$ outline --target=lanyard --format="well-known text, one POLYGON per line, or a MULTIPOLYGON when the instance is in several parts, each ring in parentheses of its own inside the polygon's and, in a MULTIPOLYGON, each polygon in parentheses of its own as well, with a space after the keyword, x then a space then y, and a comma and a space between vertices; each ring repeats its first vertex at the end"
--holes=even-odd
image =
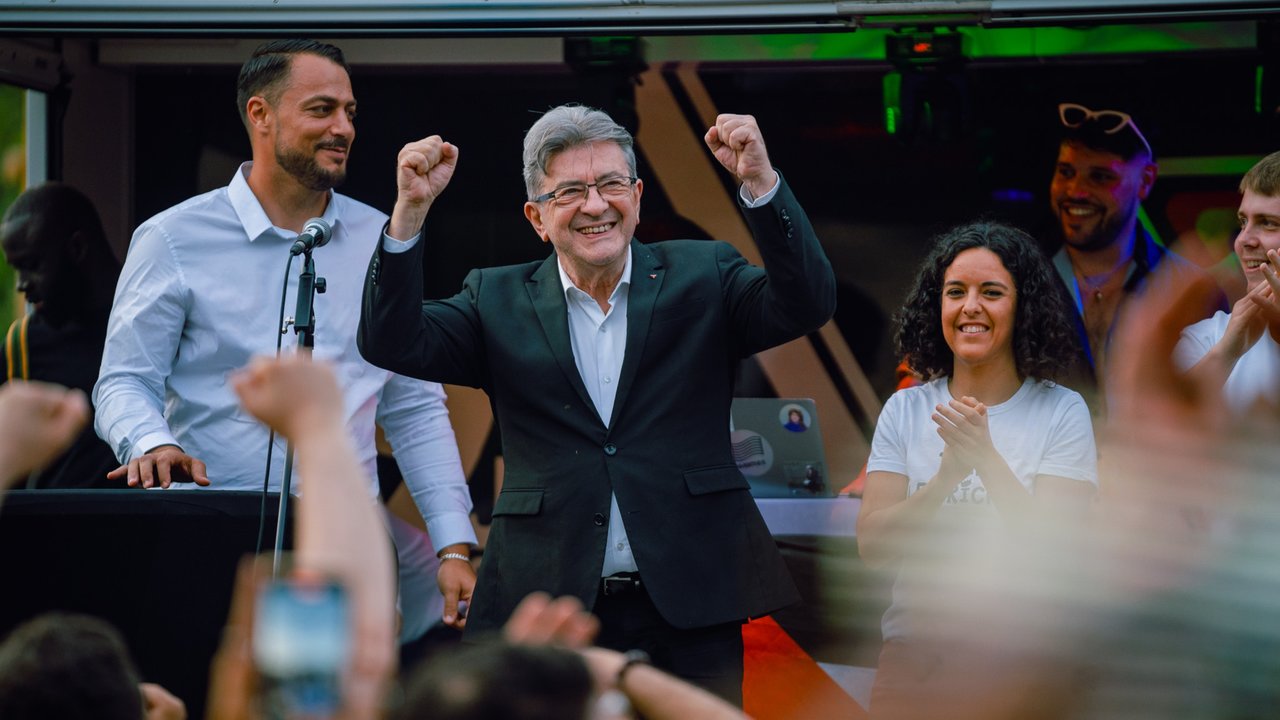
POLYGON ((28 326, 31 316, 27 314, 12 323, 7 333, 6 340, 7 380, 15 380, 15 362, 21 362, 19 380, 29 380, 28 341, 28 326), (15 333, 18 337, 18 352, 15 354, 15 333))

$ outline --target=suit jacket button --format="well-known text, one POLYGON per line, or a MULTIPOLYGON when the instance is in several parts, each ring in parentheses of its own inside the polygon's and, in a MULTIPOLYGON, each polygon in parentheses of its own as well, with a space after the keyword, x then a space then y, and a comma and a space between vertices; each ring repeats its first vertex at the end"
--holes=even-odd
POLYGON ((603 450, 607 456, 614 456, 617 452, 616 446, 612 443, 607 443, 603 446, 603 450))
POLYGON ((595 525, 600 526, 604 526, 605 522, 605 516, 600 513, 595 513, 593 516, 593 521, 595 525))

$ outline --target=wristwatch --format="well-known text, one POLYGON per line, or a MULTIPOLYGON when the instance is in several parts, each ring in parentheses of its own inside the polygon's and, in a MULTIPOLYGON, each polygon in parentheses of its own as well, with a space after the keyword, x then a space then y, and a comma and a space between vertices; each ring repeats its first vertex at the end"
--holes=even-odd
POLYGON ((629 669, 636 665, 651 665, 651 659, 648 653, 642 650, 636 649, 632 649, 623 653, 624 660, 615 677, 614 687, 621 688, 625 676, 629 669))

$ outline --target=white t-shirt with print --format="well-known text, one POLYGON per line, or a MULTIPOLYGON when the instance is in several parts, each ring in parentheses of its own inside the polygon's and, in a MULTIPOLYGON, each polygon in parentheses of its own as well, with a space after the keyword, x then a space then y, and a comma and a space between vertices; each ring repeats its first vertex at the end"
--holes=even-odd
MULTIPOLYGON (((1040 475, 1058 476, 1097 485, 1097 454, 1089 412, 1080 394, 1058 385, 1028 378, 1010 400, 987 408, 988 425, 994 446, 1027 491, 1035 493, 1035 478, 1040 475)), ((1001 530, 1001 521, 978 473, 972 471, 947 499, 931 527, 921 529, 920 543, 903 557, 894 586, 892 604, 882 618, 884 640, 916 637, 924 618, 912 610, 918 598, 933 602, 946 597, 949 569, 963 567, 971 552, 983 546, 980 538, 1001 530)), ((940 378, 923 385, 898 391, 890 398, 879 417, 868 462, 868 472, 892 472, 907 477, 909 496, 920 490, 937 473, 945 445, 932 418, 936 406, 952 400, 947 378, 940 378)))

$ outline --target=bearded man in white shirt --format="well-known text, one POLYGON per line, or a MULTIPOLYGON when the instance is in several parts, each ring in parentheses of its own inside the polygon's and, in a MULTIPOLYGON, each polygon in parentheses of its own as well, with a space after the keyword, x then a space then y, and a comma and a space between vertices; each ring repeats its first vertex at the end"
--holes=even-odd
MULTIPOLYGON (((283 301, 296 304, 298 277, 285 271, 292 244, 309 218, 322 217, 332 228, 332 240, 313 251, 317 273, 327 279, 327 290, 314 298, 314 356, 333 364, 345 397, 345 421, 370 478, 376 477, 375 421, 383 427, 441 559, 437 579, 445 599, 444 622, 462 627, 457 601, 470 599, 476 577, 467 557, 476 538, 469 520, 470 500, 441 386, 400 376, 365 363, 355 345, 365 265, 387 216, 331 189, 344 179, 355 128, 356 103, 343 53, 331 44, 289 39, 262 44, 240 70, 236 103, 250 137, 253 161, 240 166, 228 186, 192 198, 144 222, 134 233, 114 301, 100 375, 93 394, 97 432, 114 450, 122 465, 110 474, 138 487, 250 490, 263 488, 269 432, 241 409, 226 377, 254 357, 276 352, 282 280, 289 283, 283 301)), ((270 490, 280 490, 285 453, 284 440, 277 439, 270 470, 270 490)), ((284 344, 297 346, 297 335, 288 333, 284 344)), ((369 483, 372 502, 378 485, 369 483)))

